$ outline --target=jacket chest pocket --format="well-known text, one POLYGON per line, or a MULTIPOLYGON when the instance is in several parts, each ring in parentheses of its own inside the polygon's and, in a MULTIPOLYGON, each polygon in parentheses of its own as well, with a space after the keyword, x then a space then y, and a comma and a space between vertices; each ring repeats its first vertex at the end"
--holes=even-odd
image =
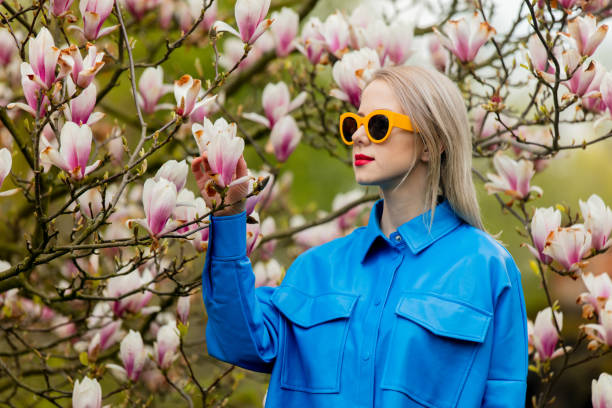
POLYGON ((475 357, 476 352, 485 339, 491 319, 492 313, 474 308, 466 303, 445 298, 438 295, 419 292, 408 292, 403 294, 395 309, 395 319, 390 338, 389 353, 385 362, 381 382, 381 388, 402 392, 414 400, 428 407, 443 408, 451 408, 456 406, 460 394, 475 357))
POLYGON ((289 389, 314 393, 338 393, 340 389, 340 374, 343 354, 349 326, 349 319, 357 299, 357 295, 342 293, 329 293, 313 296, 288 286, 280 286, 276 291, 271 300, 286 318, 281 326, 282 334, 281 361, 276 362, 281 365, 281 387, 289 389))

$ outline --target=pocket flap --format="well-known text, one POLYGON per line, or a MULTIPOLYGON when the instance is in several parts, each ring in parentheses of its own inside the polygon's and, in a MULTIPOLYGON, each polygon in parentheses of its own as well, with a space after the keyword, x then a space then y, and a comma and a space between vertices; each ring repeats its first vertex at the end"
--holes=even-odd
POLYGON ((395 311, 397 315, 411 320, 438 335, 476 342, 483 342, 485 338, 492 315, 492 313, 477 309, 465 303, 445 298, 432 294, 411 292, 403 295, 398 304, 395 311))
POLYGON ((344 293, 328 293, 314 296, 307 294, 289 286, 279 286, 270 300, 291 322, 306 328, 328 321, 340 318, 348 318, 350 315, 358 297, 357 295, 344 293))

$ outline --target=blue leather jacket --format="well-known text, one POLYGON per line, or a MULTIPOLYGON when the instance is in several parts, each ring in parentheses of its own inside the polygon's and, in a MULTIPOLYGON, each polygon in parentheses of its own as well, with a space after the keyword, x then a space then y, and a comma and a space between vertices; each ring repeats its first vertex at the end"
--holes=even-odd
POLYGON ((271 373, 266 407, 349 407, 516 408, 525 406, 526 382, 528 366, 527 321, 520 273, 510 253, 489 235, 458 218, 446 199, 436 207, 432 229, 428 234, 429 211, 406 222, 388 237, 382 233, 379 223, 383 202, 381 198, 373 206, 367 226, 356 228, 351 234, 305 251, 292 263, 280 287, 254 287, 254 275, 246 250, 246 213, 211 218, 209 246, 202 278, 204 301, 208 316, 206 331, 208 353, 218 359, 255 371, 271 373))

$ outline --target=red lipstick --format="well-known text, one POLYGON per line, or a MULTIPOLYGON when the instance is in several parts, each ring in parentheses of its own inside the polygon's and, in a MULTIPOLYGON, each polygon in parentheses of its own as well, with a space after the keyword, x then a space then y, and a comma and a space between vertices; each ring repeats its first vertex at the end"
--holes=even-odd
POLYGON ((357 166, 361 166, 366 164, 374 160, 375 159, 371 157, 363 154, 357 154, 354 156, 355 160, 355 165, 357 166))

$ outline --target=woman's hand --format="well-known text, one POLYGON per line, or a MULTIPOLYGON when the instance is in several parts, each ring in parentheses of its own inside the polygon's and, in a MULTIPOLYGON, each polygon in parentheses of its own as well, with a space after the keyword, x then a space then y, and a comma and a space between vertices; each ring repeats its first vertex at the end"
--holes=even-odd
MULTIPOLYGON (((221 203, 221 196, 213 186, 215 173, 212 172, 207 158, 207 152, 204 152, 201 156, 193 160, 191 167, 195 177, 202 196, 209 208, 213 209, 213 200, 217 206, 221 203)), ((246 197, 248 193, 248 179, 237 185, 230 186, 226 194, 224 204, 233 204, 213 213, 216 216, 223 216, 237 214, 245 210, 246 197)), ((248 174, 247 165, 243 155, 241 156, 237 164, 237 168, 232 180, 247 176, 248 174)))

